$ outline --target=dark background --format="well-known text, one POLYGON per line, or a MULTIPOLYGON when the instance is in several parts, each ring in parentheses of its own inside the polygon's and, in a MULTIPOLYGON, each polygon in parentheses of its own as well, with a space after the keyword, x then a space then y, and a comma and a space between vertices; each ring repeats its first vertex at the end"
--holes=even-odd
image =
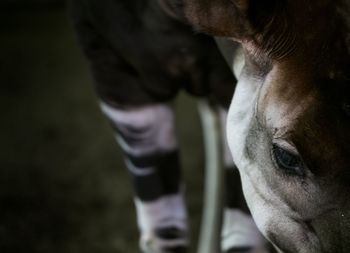
MULTIPOLYGON (((119 148, 114 141, 112 132, 99 110, 85 61, 75 42, 74 36, 68 20, 65 4, 60 1, 0 0, 0 186, 0 253, 44 252, 85 253, 93 252, 100 253, 131 253, 138 252, 138 233, 136 227, 131 188, 119 148)), ((182 94, 176 102, 178 132, 180 140, 182 160, 187 186, 187 199, 192 227, 192 238, 194 243, 197 236, 202 196, 203 153, 202 148, 201 131, 197 115, 195 99, 182 94)))

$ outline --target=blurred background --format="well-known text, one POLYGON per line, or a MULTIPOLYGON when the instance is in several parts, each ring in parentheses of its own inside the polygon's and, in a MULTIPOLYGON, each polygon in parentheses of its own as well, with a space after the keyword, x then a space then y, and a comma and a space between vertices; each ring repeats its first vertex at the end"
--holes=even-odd
MULTIPOLYGON (((120 149, 114 141, 111 129, 99 110, 85 61, 77 45, 69 22, 65 2, 58 0, 0 0, 0 116, 0 253, 42 252, 49 253, 87 253, 91 252, 102 253, 138 253, 138 236, 133 205, 131 187, 123 162, 120 149)), ((196 107, 196 100, 183 94, 176 101, 177 122, 187 193, 187 199, 191 220, 193 248, 197 237, 202 197, 203 155, 201 132, 196 107)))

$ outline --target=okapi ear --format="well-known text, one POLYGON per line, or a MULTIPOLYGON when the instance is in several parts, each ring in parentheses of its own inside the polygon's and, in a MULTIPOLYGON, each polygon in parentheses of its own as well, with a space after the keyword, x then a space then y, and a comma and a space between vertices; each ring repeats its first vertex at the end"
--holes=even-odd
POLYGON ((230 37, 241 40, 255 33, 268 23, 268 20, 271 20, 275 12, 277 6, 282 0, 184 0, 185 6, 185 14, 190 23, 198 30, 212 35, 219 36, 230 37))

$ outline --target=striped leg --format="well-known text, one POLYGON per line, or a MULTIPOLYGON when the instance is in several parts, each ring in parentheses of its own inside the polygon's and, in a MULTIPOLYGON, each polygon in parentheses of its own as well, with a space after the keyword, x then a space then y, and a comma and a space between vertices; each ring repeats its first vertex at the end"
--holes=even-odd
POLYGON ((137 108, 127 109, 116 109, 105 103, 101 103, 102 110, 111 122, 116 134, 117 141, 121 147, 125 154, 126 164, 132 178, 135 194, 135 202, 139 228, 141 233, 140 244, 142 250, 146 253, 157 253, 184 252, 188 243, 187 238, 187 218, 183 196, 183 191, 181 185, 181 178, 178 149, 174 126, 174 117, 172 109, 167 105, 162 104, 145 106, 137 108))

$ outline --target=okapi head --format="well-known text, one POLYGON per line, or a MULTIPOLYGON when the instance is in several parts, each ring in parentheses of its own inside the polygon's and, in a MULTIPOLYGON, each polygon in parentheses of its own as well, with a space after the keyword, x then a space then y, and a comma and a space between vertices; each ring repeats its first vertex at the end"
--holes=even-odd
POLYGON ((253 216, 263 234, 282 252, 299 253, 321 253, 349 252, 350 248, 350 39, 350 1, 345 0, 182 0, 185 17, 199 30, 217 36, 227 37, 241 44, 244 58, 244 66, 238 77, 238 83, 229 114, 227 128, 230 147, 236 164, 240 171, 244 193, 253 216))

